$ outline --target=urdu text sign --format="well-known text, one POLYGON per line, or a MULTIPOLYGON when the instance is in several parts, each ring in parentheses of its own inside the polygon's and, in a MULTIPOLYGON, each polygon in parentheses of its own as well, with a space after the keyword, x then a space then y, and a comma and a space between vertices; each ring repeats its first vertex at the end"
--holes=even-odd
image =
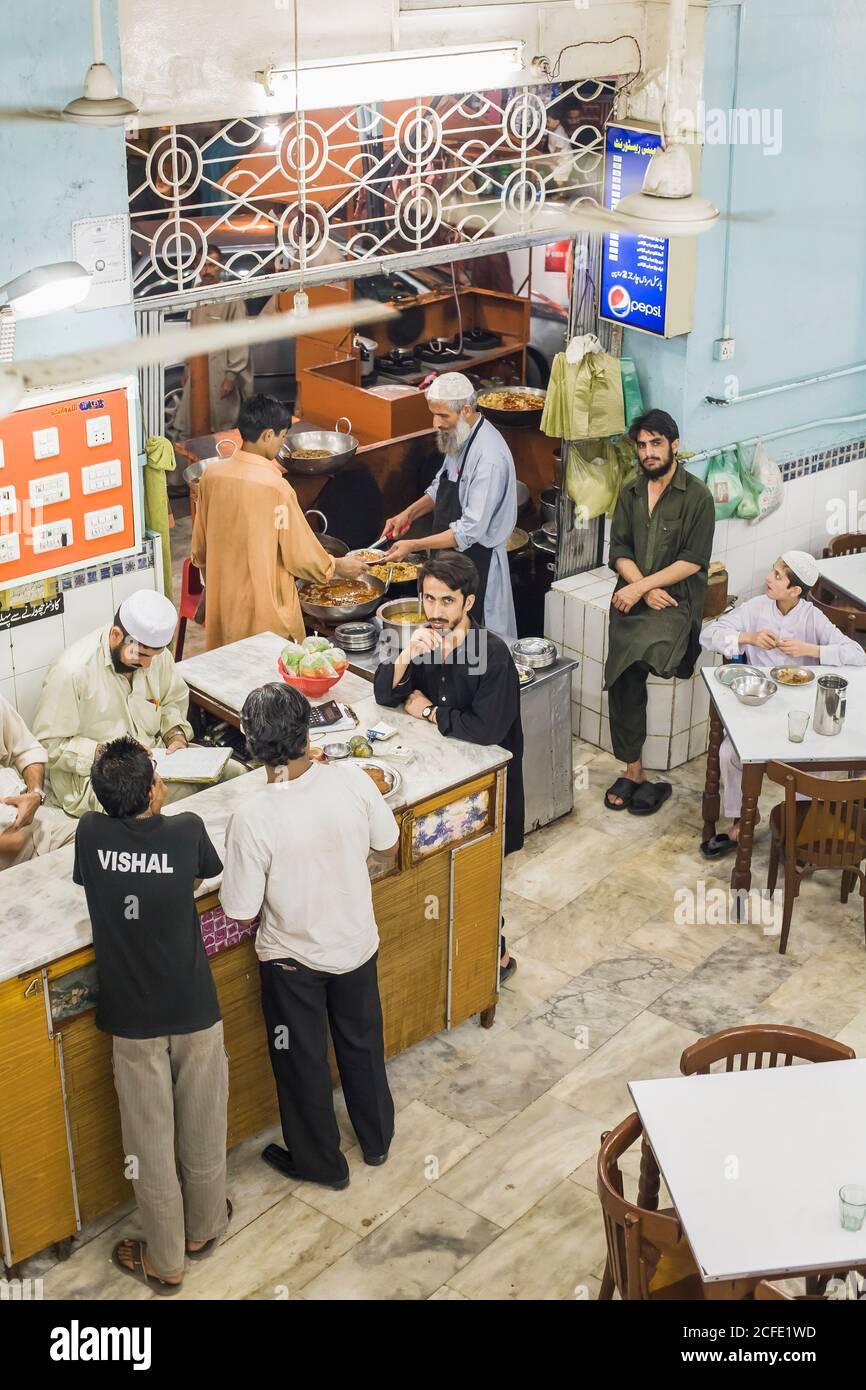
MULTIPOLYGON (((669 244, 667 240, 614 232, 603 237, 599 312, 602 318, 658 335, 664 336, 667 302, 669 244)), ((605 132, 604 206, 613 210, 624 196, 641 191, 645 172, 652 153, 661 143, 660 133, 610 124, 605 132)))

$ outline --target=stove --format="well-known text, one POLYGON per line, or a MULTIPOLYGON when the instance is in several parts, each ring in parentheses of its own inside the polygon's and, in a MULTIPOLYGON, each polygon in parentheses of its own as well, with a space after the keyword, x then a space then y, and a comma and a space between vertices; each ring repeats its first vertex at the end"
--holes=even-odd
POLYGON ((502 336, 497 333, 481 329, 471 329, 464 332, 461 350, 459 333, 448 339, 432 339, 415 349, 421 361, 435 365, 450 364, 478 353, 491 351, 502 345, 502 336))
POLYGON ((402 379, 411 374, 417 374, 419 369, 417 360, 413 351, 406 351, 398 349, 394 349, 385 355, 375 358, 374 365, 377 372, 402 379))
MULTIPOLYGON (((463 341, 464 349, 473 352, 492 351, 502 346, 503 340, 502 335, 494 331, 481 328, 473 328, 465 331, 463 341)), ((459 341, 458 337, 455 342, 459 341)))

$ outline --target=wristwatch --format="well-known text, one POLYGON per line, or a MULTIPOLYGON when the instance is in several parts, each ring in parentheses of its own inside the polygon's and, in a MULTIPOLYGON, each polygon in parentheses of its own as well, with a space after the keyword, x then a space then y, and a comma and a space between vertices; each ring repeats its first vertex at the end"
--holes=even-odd
POLYGON ((46 797, 46 794, 44 788, 35 788, 29 788, 25 794, 28 795, 35 794, 39 796, 40 800, 40 805, 44 805, 46 797))
POLYGON ((426 706, 422 712, 422 717, 429 722, 432 722, 432 717, 435 710, 435 706, 432 704, 426 706))

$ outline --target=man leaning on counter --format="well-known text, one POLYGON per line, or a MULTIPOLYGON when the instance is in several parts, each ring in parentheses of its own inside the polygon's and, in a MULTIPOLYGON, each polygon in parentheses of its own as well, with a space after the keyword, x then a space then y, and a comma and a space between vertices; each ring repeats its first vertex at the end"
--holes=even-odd
POLYGON ((45 807, 44 775, 48 756, 15 709, 0 695, 0 811, 0 871, 61 847, 74 837, 77 822, 56 809, 45 807))
POLYGON ((364 562, 348 556, 336 560, 324 550, 304 517, 295 492, 276 460, 286 437, 290 417, 286 405, 273 398, 258 394, 243 404, 238 422, 243 447, 232 457, 209 466, 201 479, 192 542, 192 561, 201 570, 206 586, 205 619, 208 651, 268 630, 300 642, 306 631, 294 579, 326 582, 336 575, 355 579, 365 571, 364 562))

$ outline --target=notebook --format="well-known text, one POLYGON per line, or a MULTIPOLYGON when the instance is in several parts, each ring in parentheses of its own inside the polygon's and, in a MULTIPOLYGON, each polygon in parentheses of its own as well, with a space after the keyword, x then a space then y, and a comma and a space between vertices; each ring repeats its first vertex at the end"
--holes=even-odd
POLYGON ((232 748, 194 746, 184 749, 179 749, 169 755, 165 749, 157 748, 152 750, 156 763, 156 771, 165 782, 214 782, 218 780, 232 754, 232 748))

